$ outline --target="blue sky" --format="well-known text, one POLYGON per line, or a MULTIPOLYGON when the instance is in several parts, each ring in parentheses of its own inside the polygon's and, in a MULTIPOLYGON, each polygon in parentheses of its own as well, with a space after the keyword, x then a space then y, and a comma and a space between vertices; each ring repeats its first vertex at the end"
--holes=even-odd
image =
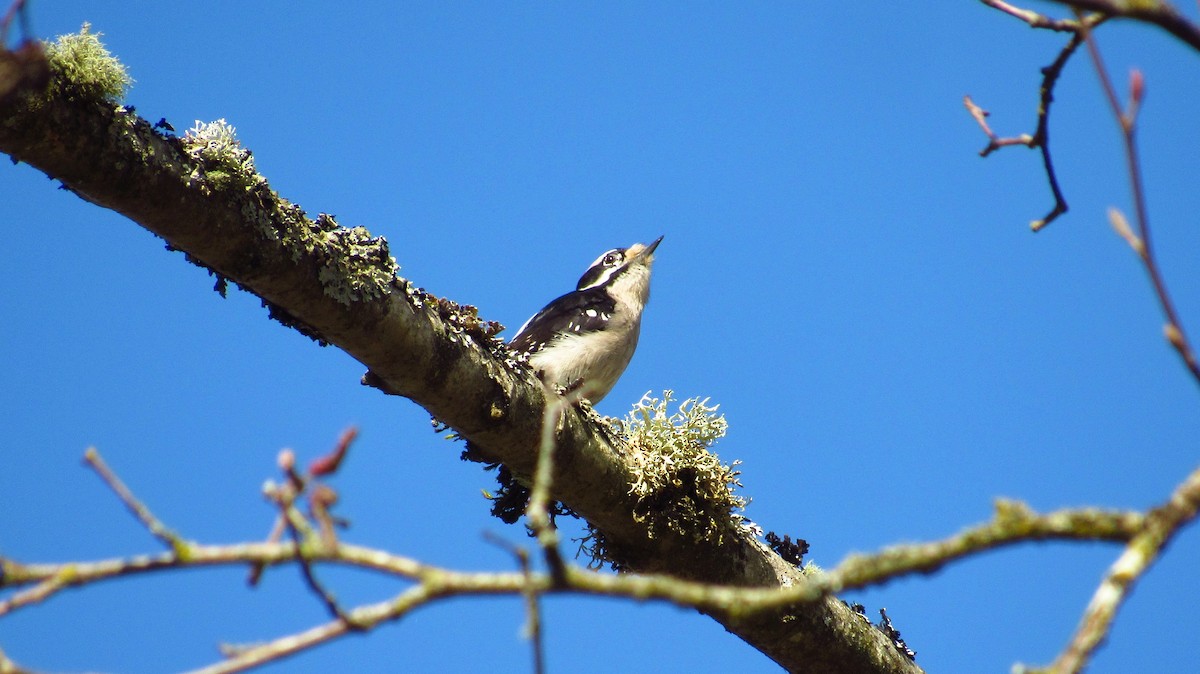
MULTIPOLYGON (((1117 132, 1086 58, 1070 63, 1059 86, 1051 133, 1071 212, 1036 236, 1026 226, 1051 206, 1037 153, 1016 147, 981 160, 984 138, 960 103, 970 93, 1002 134, 1032 131, 1040 69, 1064 42, 968 0, 915 10, 905 3, 744 4, 360 3, 352 7, 243 3, 33 3, 32 26, 45 37, 92 23, 137 81, 127 100, 148 120, 165 117, 181 132, 197 120, 228 119, 281 196, 387 238, 406 278, 514 328, 564 290, 602 250, 664 235, 638 355, 599 410, 619 416, 647 390, 713 398, 727 415, 731 434, 715 448, 724 460, 741 459, 749 516, 766 528, 807 539, 819 565, 895 542, 941 538, 989 517, 994 497, 1023 498, 1039 510, 1088 505, 1143 509, 1160 503, 1196 464, 1198 389, 1161 337, 1161 318, 1142 270, 1105 220, 1109 205, 1131 210, 1117 132)), ((258 494, 282 446, 316 456, 350 423, 363 433, 336 481, 351 539, 460 569, 511 569, 514 563, 483 532, 528 544, 521 531, 489 517, 480 490, 495 484, 478 466, 457 461, 460 447, 434 435, 421 408, 359 386, 360 364, 268 321, 256 298, 236 292, 221 300, 206 273, 124 218, 82 202, 30 168, 2 165, 0 195, 9 224, 0 256, 9 280, 0 305, 5 318, 0 553, 24 561, 88 559, 158 550, 79 459, 92 444, 163 519, 191 539, 222 543, 264 537, 274 516, 258 494)), ((137 578, 69 593, 0 621, 0 649, 35 669, 155 672, 200 666, 216 659, 216 643, 267 640, 327 619, 293 568, 270 571, 260 589, 245 589, 243 568, 137 578)), ((1067 641, 1116 547, 1056 543, 1020 546, 848 597, 888 612, 929 671, 1007 671, 1013 662, 1048 662, 1067 641)), ((1099 33, 1105 55, 1122 88, 1133 65, 1147 74, 1141 137, 1156 246, 1186 327, 1200 326, 1194 92, 1197 57, 1156 30, 1114 23, 1099 33)), ((550 671, 778 671, 771 662, 709 620, 679 608, 598 599, 552 598, 545 603, 550 671)), ((450 600, 367 636, 330 645, 267 671, 530 671, 519 599, 450 600)), ((1092 672, 1169 671, 1193 656, 1180 636, 1200 630, 1200 538, 1189 528, 1131 597, 1092 672)), ((345 602, 379 601, 401 586, 350 572, 323 569, 322 576, 345 602)))

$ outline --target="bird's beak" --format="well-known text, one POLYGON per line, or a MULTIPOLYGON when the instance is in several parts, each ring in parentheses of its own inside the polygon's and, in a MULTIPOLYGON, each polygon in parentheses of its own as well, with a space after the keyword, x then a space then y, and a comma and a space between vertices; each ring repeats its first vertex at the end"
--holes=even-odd
POLYGON ((639 258, 644 259, 649 259, 665 236, 660 236, 660 237, 644 248, 638 255, 639 258))
POLYGON ((664 237, 660 237, 647 246, 640 243, 635 243, 627 249, 627 255, 629 256, 624 264, 640 264, 649 266, 653 261, 653 254, 655 250, 664 237))

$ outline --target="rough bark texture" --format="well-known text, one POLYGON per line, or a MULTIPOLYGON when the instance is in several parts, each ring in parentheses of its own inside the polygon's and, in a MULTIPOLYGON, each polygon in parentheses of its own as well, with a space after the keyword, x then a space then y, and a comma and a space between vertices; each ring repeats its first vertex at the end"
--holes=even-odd
MULTIPOLYGON (((63 84, 50 99, 12 96, 0 102, 0 150, 42 171, 88 201, 123 214, 205 266, 263 299, 282 322, 346 351, 367 367, 380 387, 413 400, 472 442, 486 458, 506 464, 517 476, 532 476, 547 394, 526 369, 506 360, 505 350, 475 326, 470 315, 414 291, 407 281, 397 278, 384 240, 371 238, 362 228, 347 229, 322 216, 314 221, 272 192, 265 181, 247 182, 201 159, 180 140, 156 132, 146 121, 118 106, 75 93, 63 84)), ((721 545, 696 544, 686 536, 649 537, 646 527, 632 518, 629 469, 593 424, 574 409, 567 415, 559 438, 553 496, 589 520, 623 556, 631 570, 664 573, 702 582, 779 588, 805 582, 803 575, 763 544, 746 535, 727 536, 721 545)), ((833 597, 821 601, 740 619, 725 611, 711 613, 723 626, 792 672, 920 672, 887 638, 833 597)), ((45 199, 63 198, 48 188, 45 199)))

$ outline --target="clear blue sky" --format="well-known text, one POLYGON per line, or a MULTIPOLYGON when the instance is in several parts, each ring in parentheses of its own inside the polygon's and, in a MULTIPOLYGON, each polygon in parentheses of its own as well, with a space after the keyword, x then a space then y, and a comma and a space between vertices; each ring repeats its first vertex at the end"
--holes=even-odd
MULTIPOLYGON (((89 20, 138 81, 127 99, 150 121, 164 116, 181 132, 197 120, 228 119, 281 196, 387 237, 405 276, 434 293, 473 305, 513 330, 547 300, 567 290, 601 250, 664 235, 639 353, 600 411, 619 416, 645 392, 667 389, 720 402, 732 428, 716 452, 741 461, 749 516, 766 528, 806 538, 819 565, 895 542, 941 538, 989 517, 993 497, 1023 498, 1039 509, 1089 505, 1144 509, 1161 502, 1196 464, 1200 392, 1161 337, 1161 319, 1140 266, 1106 223, 1107 206, 1130 207, 1117 134, 1086 59, 1070 63, 1059 87, 1052 132, 1070 213, 1037 236, 1026 225, 1051 206, 1037 153, 1016 147, 982 160, 983 136, 960 104, 971 93, 1001 133, 1032 131, 1039 68, 1052 60, 1064 40, 966 0, 914 8, 905 3, 688 4, 596 3, 364 3, 358 4, 34 2, 31 22, 41 36, 73 31, 89 20)), ((258 494, 282 446, 309 458, 326 450, 349 423, 363 432, 336 484, 353 527, 345 537, 461 569, 511 569, 514 563, 483 532, 526 544, 522 531, 489 517, 479 491, 495 481, 432 431, 421 408, 358 385, 362 366, 269 321, 256 298, 234 291, 222 301, 206 273, 124 218, 85 203, 27 167, 1 165, 0 197, 8 224, 0 261, 5 270, 0 494, 0 553, 24 561, 91 559, 159 549, 79 460, 93 443, 165 522, 201 542, 229 542, 264 537, 274 515, 258 494)), ((217 658, 216 643, 267 640, 327 619, 292 568, 270 571, 257 591, 244 588, 244 568, 146 577, 69 593, 0 621, 0 649, 35 669, 156 672, 200 666, 217 658)), ((1020 546, 852 596, 874 610, 883 605, 930 672, 1005 672, 1015 662, 1045 663, 1064 645, 1117 547, 1056 543, 1020 546)), ((1111 24, 1100 42, 1122 88, 1131 65, 1144 69, 1149 87, 1141 135, 1156 243, 1186 326, 1200 331, 1196 86, 1200 59, 1156 30, 1111 24)), ((671 606, 560 597, 545 602, 550 671, 774 672, 774 664, 708 619, 671 606)), ((519 599, 453 600, 268 671, 530 671, 519 599)), ((1093 672, 1170 671, 1195 658, 1188 636, 1200 632, 1200 535, 1189 529, 1134 593, 1093 672)), ((381 600, 399 585, 328 569, 321 574, 346 602, 381 600)))

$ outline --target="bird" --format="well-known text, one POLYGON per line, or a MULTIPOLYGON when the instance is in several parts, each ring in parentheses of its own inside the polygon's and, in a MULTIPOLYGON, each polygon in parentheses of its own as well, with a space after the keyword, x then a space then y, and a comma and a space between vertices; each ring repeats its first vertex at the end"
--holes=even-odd
POLYGON ((547 386, 560 388, 596 404, 609 393, 630 362, 638 343, 643 311, 649 299, 653 255, 664 236, 660 237, 649 244, 636 243, 626 248, 614 248, 601 254, 580 278, 575 289, 555 299, 524 323, 508 345, 511 350, 527 356, 529 364, 547 386))

